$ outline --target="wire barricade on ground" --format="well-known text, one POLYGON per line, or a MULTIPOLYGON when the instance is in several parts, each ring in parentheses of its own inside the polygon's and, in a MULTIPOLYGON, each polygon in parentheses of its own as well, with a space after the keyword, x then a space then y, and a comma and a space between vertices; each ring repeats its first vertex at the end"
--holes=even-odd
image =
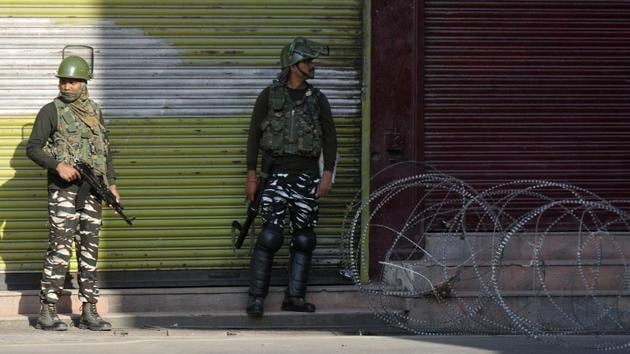
MULTIPOLYGON (((430 168, 420 163, 402 163, 377 173, 372 180, 373 191, 367 196, 356 195, 345 216, 343 242, 345 274, 355 283, 376 314, 391 324, 419 334, 519 334, 564 345, 574 345, 567 335, 584 334, 612 335, 630 333, 630 264, 625 256, 630 250, 630 217, 620 206, 629 206, 627 201, 608 201, 587 190, 569 184, 542 180, 517 180, 477 190, 463 181, 430 168), (361 282, 360 266, 369 262, 372 258, 372 273, 368 282, 361 282)), ((605 336, 595 350, 630 349, 630 343, 614 341, 605 336)))

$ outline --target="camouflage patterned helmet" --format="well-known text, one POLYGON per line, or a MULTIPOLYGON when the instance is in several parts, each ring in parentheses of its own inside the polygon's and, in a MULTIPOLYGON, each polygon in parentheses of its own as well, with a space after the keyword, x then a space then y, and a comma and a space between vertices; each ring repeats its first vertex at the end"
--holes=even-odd
POLYGON ((76 56, 68 56, 62 60, 59 66, 56 76, 60 78, 68 78, 85 80, 86 81, 92 78, 91 70, 88 64, 85 60, 80 57, 76 56))
POLYGON ((306 39, 302 37, 297 37, 290 43, 283 47, 280 56, 280 61, 282 68, 285 68, 306 59, 313 59, 318 57, 321 55, 329 56, 329 47, 314 41, 306 39))

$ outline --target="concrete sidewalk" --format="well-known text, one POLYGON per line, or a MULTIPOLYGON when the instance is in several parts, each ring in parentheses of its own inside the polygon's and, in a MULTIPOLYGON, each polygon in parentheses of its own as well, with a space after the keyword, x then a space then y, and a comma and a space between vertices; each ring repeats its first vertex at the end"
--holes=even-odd
MULTIPOLYGON (((595 336, 575 336, 560 338, 550 338, 540 341, 531 338, 515 336, 415 336, 387 324, 375 316, 358 294, 355 286, 310 287, 308 298, 319 306, 317 312, 309 314, 280 311, 284 288, 272 288, 266 304, 265 317, 258 319, 250 318, 243 312, 247 297, 245 288, 192 288, 104 290, 99 305, 99 312, 115 326, 111 332, 93 332, 72 327, 66 332, 48 332, 35 329, 32 324, 39 310, 37 291, 0 291, 0 354, 91 353, 117 354, 128 353, 142 354, 179 353, 359 353, 363 354, 390 353, 446 353, 587 354, 596 353, 596 348, 618 347, 630 342, 630 336, 601 337, 595 336)), ((71 290, 63 298, 60 308, 60 317, 68 323, 76 320, 79 313, 76 290, 71 290)), ((613 352, 630 352, 630 346, 613 352)))
MULTIPOLYGON (((222 329, 349 329, 357 331, 376 329, 381 330, 387 328, 387 324, 375 316, 365 302, 361 300, 355 286, 341 286, 319 287, 314 286, 309 288, 308 299, 317 305, 317 311, 313 313, 300 313, 281 311, 280 307, 284 293, 284 287, 272 287, 265 303, 265 316, 261 318, 251 318, 246 315, 244 310, 247 300, 247 288, 237 287, 188 288, 102 289, 98 307, 99 313, 117 328, 144 328, 148 327, 222 329)), ((0 291, 0 329, 26 329, 33 324, 40 310, 38 291, 0 291)), ((67 322, 75 321, 80 313, 77 290, 67 290, 57 306, 61 318, 67 322)))
MULTIPOLYGON (((155 328, 151 329, 117 328, 110 332, 93 332, 72 328, 66 332, 51 333, 30 328, 19 330, 2 330, 0 337, 0 353, 7 354, 50 354, 54 353, 75 354, 95 353, 102 354, 113 354, 130 353, 141 354, 184 353, 188 354, 215 353, 248 353, 272 354, 287 353, 308 354, 312 353, 377 354, 389 353, 404 354, 460 354, 464 353, 477 354, 503 353, 510 354, 590 354, 598 352, 593 348, 606 342, 621 344, 629 342, 630 336, 620 336, 605 338, 594 336, 576 336, 553 341, 547 343, 524 337, 510 336, 463 336, 353 335, 332 331, 287 331, 199 330, 155 328), (572 344, 570 348, 560 344, 572 344)), ((628 352, 627 348, 613 352, 628 352)))

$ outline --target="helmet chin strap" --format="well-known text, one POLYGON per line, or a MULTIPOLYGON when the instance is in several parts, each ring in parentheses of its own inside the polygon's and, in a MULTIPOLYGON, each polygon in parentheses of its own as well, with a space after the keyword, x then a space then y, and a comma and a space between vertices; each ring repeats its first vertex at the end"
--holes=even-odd
POLYGON ((302 71, 298 64, 297 68, 300 73, 305 76, 306 79, 313 79, 314 77, 314 75, 309 73, 304 73, 306 72, 302 71))

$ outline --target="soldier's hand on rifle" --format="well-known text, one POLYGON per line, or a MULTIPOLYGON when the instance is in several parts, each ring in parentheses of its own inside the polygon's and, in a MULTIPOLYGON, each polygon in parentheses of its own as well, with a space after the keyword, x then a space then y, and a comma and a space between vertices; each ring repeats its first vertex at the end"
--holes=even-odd
POLYGON ((320 182, 317 189, 316 196, 319 197, 324 197, 328 195, 331 189, 332 185, 332 172, 330 171, 324 171, 321 177, 320 182))
POLYGON ((56 166, 56 170, 60 177, 64 180, 70 182, 76 180, 80 178, 80 173, 72 166, 66 163, 62 162, 61 162, 56 166))
POLYGON ((255 194, 257 189, 258 181, 255 171, 248 171, 247 173, 247 177, 245 187, 245 191, 246 197, 248 201, 253 202, 255 198, 255 194))
POLYGON ((117 185, 111 185, 110 184, 109 189, 115 197, 117 202, 120 204, 121 204, 121 198, 116 186, 117 185))

